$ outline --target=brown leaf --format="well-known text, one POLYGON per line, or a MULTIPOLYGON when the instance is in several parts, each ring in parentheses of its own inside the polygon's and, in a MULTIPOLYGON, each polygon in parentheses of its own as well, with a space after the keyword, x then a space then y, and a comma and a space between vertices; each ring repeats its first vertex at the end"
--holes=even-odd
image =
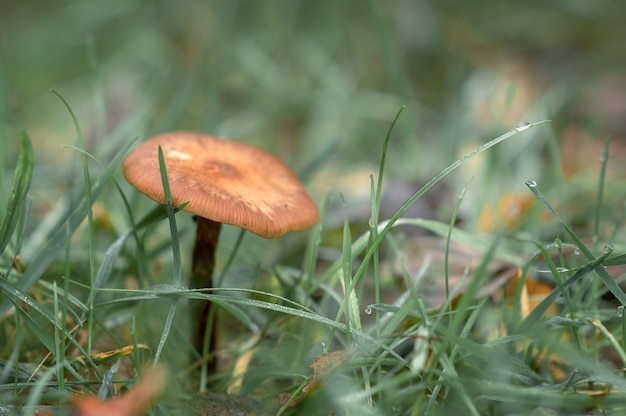
MULTIPOLYGON (((549 295, 555 287, 538 279, 531 275, 527 275, 520 290, 521 313, 524 318, 548 295, 549 295)), ((522 272, 519 267, 506 286, 506 295, 508 302, 515 298, 522 272)), ((548 309, 547 316, 555 316, 558 312, 556 304, 552 304, 548 309)))
POLYGON ((506 193, 501 196, 495 208, 489 204, 485 204, 480 213, 478 226, 481 231, 488 233, 492 232, 503 225, 506 232, 510 233, 516 230, 524 218, 535 202, 534 194, 528 193, 506 193))
POLYGON ((145 344, 137 344, 136 349, 134 345, 126 346, 107 351, 91 354, 90 357, 97 366, 105 362, 125 356, 127 356, 136 351, 134 350, 139 349, 150 350, 149 346, 145 344))
POLYGON ((83 398, 79 398, 75 397, 70 400, 70 406, 74 409, 73 416, 139 416, 144 414, 158 397, 163 390, 166 375, 165 370, 161 367, 152 367, 145 369, 141 380, 126 394, 107 401, 103 401, 95 397, 83 398))
POLYGON ((343 350, 323 354, 314 362, 309 366, 313 371, 313 376, 307 385, 303 388, 302 392, 307 393, 319 385, 322 377, 336 369, 345 361, 350 351, 343 350))

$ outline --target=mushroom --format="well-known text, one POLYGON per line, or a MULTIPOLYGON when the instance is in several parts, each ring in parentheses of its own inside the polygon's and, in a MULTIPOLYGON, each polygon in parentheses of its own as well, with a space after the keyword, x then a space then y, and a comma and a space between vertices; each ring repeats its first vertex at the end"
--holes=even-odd
MULTIPOLYGON (((294 173, 274 156, 253 146, 195 132, 181 131, 157 135, 140 144, 123 162, 123 172, 128 182, 141 192, 157 202, 164 204, 165 200, 158 158, 158 147, 162 147, 173 204, 178 205, 189 202, 183 209, 197 216, 197 227, 190 284, 191 288, 211 288, 215 259, 215 251, 222 222, 240 227, 265 238, 277 238, 288 232, 304 230, 320 221, 317 207, 294 173)), ((210 302, 195 302, 197 306, 191 308, 195 348, 202 353, 210 302)), ((210 350, 214 350, 215 340, 212 336, 210 350)))

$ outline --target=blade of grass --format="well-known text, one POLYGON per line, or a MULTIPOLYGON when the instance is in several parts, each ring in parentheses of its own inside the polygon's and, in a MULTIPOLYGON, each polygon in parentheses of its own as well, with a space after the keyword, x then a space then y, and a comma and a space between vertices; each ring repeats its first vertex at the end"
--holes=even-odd
POLYGON ((305 276, 308 282, 312 282, 318 262, 318 256, 321 243, 321 235, 323 219, 325 215, 327 203, 326 195, 319 207, 321 219, 319 225, 313 227, 310 232, 305 256, 304 257, 304 263, 302 269, 306 274, 305 276))
MULTIPOLYGON (((88 353, 69 331, 65 327, 59 323, 57 319, 49 313, 35 300, 21 289, 5 279, 1 279, 0 292, 5 294, 10 299, 14 299, 27 305, 34 312, 38 313, 56 329, 61 332, 65 338, 84 356, 87 363, 91 365, 94 371, 98 372, 97 367, 90 358, 88 353)), ((49 351, 55 351, 54 340, 50 338, 46 332, 40 334, 42 340, 46 340, 49 351)), ((24 312, 25 318, 32 319, 31 315, 24 312)), ((16 302, 16 307, 20 306, 16 302)), ((39 326, 33 321, 34 325, 39 326)))
POLYGON ((443 336, 444 338, 441 350, 444 351, 451 345, 452 340, 458 329, 464 321, 467 321, 468 317, 471 313, 470 308, 474 303, 477 295, 488 275, 488 267, 491 263, 496 248, 500 242, 500 238, 495 238, 491 247, 487 253, 482 258, 480 263, 472 274, 471 278, 460 299, 455 307, 448 325, 443 336))
MULTIPOLYGON (((0 46, 0 121, 2 121, 12 125, 17 125, 16 121, 11 113, 9 113, 8 100, 7 78, 7 74, 5 62, 5 48, 0 46)), ((8 140, 6 138, 7 134, 4 126, 0 126, 0 155, 7 155, 7 144, 8 140)), ((4 157, 0 157, 0 183, 5 183, 6 162, 4 157)), ((3 200, 6 196, 3 190, 0 196, 3 200)))
POLYGON ((243 239, 246 234, 246 230, 242 228, 239 231, 234 245, 224 266, 221 271, 219 276, 214 286, 219 287, 222 285, 223 280, 226 276, 229 270, 232 265, 237 254, 241 246, 243 239))
MULTIPOLYGON (((441 236, 446 236, 449 230, 449 224, 433 220, 428 220, 420 218, 400 218, 390 225, 391 220, 386 220, 380 223, 378 227, 378 233, 380 233, 386 228, 391 228, 403 225, 410 225, 423 228, 441 236)), ((456 228, 452 232, 452 239, 473 248, 485 251, 489 249, 490 243, 463 230, 456 228)), ((338 275, 338 271, 342 265, 343 257, 339 257, 321 276, 314 281, 309 289, 310 294, 325 283, 338 275)), ((368 246, 369 238, 369 231, 366 231, 363 235, 359 236, 354 242, 351 247, 352 258, 362 254, 368 246)), ((519 256, 507 251, 502 247, 498 247, 496 251, 496 257, 512 264, 521 266, 523 263, 519 256)))
MULTIPOLYGON (((478 316, 479 311, 484 305, 487 299, 483 299, 476 308, 472 308, 475 302, 475 298, 488 275, 488 269, 500 240, 499 236, 493 242, 476 269, 473 273, 470 281, 451 315, 447 327, 441 325, 442 314, 440 314, 436 327, 441 333, 442 340, 440 346, 435 350, 428 369, 425 373, 431 375, 435 374, 434 365, 442 364, 443 372, 438 377, 431 398, 428 403, 427 412, 436 404, 436 400, 447 378, 456 378, 456 371, 451 364, 459 352, 456 340, 461 339, 467 339, 469 332, 478 316), (459 335, 456 334, 463 321, 465 324, 459 335), (450 354, 446 352, 452 346, 450 354)), ((468 403, 468 397, 462 385, 456 385, 462 399, 473 414, 478 415, 477 409, 468 403)), ((451 305, 452 298, 448 297, 447 304, 451 305)), ((447 305, 443 310, 448 309, 447 305)))
MULTIPOLYGON (((355 274, 354 280, 358 281, 365 269, 367 262, 396 221, 423 195, 436 184, 459 167, 469 160, 513 136, 520 132, 522 129, 514 129, 482 145, 454 162, 442 170, 410 197, 396 212, 389 220, 387 224, 376 238, 370 244, 362 262, 355 274)), ((523 128, 524 131, 533 127, 550 122, 550 120, 544 120, 534 123, 530 123, 523 128)))
POLYGON ((599 175, 598 191, 596 208, 595 212, 594 231, 594 240, 595 242, 599 241, 600 235, 600 219, 602 206, 605 187, 605 182, 608 157, 610 140, 610 136, 607 135, 605 139, 600 158, 601 162, 600 174, 599 175))
POLYGON ((624 351, 623 347, 617 340, 609 329, 605 327, 603 323, 599 319, 596 318, 588 320, 605 338, 613 348, 616 352, 620 359, 622 364, 622 368, 626 368, 626 355, 624 351))
MULTIPOLYGON (((587 259, 589 261, 594 261, 595 257, 592 252, 588 249, 584 243, 576 234, 572 229, 554 209, 550 204, 545 197, 539 190, 536 183, 533 181, 528 181, 527 185, 529 188, 535 195, 550 211, 558 220, 564 228, 579 250, 587 259)), ((598 274, 602 282, 613 295, 619 300, 622 305, 626 305, 626 294, 602 266, 595 269, 598 274)), ((607 243, 604 247, 604 255, 601 257, 606 258, 613 250, 613 246, 607 243)))
POLYGON ((449 224, 448 231, 446 237, 446 243, 444 257, 444 267, 445 289, 446 298, 449 298, 450 294, 449 281, 449 259, 450 247, 452 239, 452 234, 456 221, 461 203, 470 184, 473 179, 473 177, 462 189, 457 199, 449 224))
MULTIPOLYGON (((167 173, 165 160, 161 146, 158 146, 158 152, 159 164, 165 199, 165 205, 169 221, 173 258, 173 285, 180 287, 182 279, 182 272, 179 243, 175 215, 167 173)), ((165 344, 170 333, 171 327, 177 308, 178 298, 173 298, 171 302, 170 307, 154 358, 154 366, 158 363, 165 344)))
MULTIPOLYGON (((256 297, 264 297, 278 300, 274 302, 261 301, 257 299, 238 297, 230 295, 223 295, 215 293, 207 294, 194 290, 185 290, 169 285, 161 285, 149 289, 145 289, 140 291, 123 289, 106 289, 107 292, 116 293, 122 295, 127 294, 127 296, 119 296, 101 303, 100 306, 129 302, 144 302, 148 300, 183 297, 190 300, 202 300, 216 303, 222 307, 232 305, 239 305, 258 308, 289 315, 300 318, 309 320, 339 331, 344 333, 349 330, 347 325, 336 320, 330 319, 288 299, 271 293, 256 290, 228 288, 223 291, 230 292, 241 292, 256 297)), ((362 347, 368 348, 377 343, 375 338, 364 332, 352 327, 350 331, 352 339, 362 347)), ((397 353, 384 344, 378 343, 383 350, 398 360, 402 359, 397 353)), ((214 292, 219 291, 219 288, 213 288, 214 292)))
POLYGON ((153 365, 156 366, 160 359, 164 347, 171 330, 172 326, 173 319, 175 315, 177 308, 177 299, 173 299, 171 302, 166 319, 162 332, 154 357, 153 365))
POLYGON ((21 210, 30 186, 34 164, 34 154, 31 141, 25 130, 18 131, 18 146, 19 146, 12 188, 10 194, 2 223, 0 226, 0 253, 3 253, 13 234, 18 224, 21 210))
MULTIPOLYGON (((541 253, 545 262, 554 278, 558 288, 559 288, 567 306, 569 313, 575 313, 576 311, 569 292, 565 290, 564 282, 550 254, 546 248, 539 241, 529 240, 532 241, 541 253)), ((560 248, 562 247, 560 241, 556 244, 560 248)))
MULTIPOLYGON (((92 207, 94 199, 92 194, 90 173, 89 169, 88 160, 83 152, 81 159, 82 159, 83 177, 85 190, 85 194, 87 226, 88 251, 89 265, 89 278, 92 288, 89 293, 90 299, 89 304, 93 304, 93 297, 95 293, 93 289, 95 278, 95 255, 94 250, 95 240, 95 236, 93 220, 93 212, 92 207)), ((50 91, 59 98, 65 106, 71 117, 77 137, 78 147, 86 151, 86 147, 83 134, 75 114, 65 99, 60 94, 53 90, 50 91)), ((88 327, 87 350, 91 350, 92 343, 93 319, 93 309, 89 309, 88 327)))
POLYGON ((22 414, 27 415, 35 415, 39 413, 36 408, 39 403, 40 403, 45 390, 48 386, 48 380, 50 380, 58 370, 56 367, 60 364, 57 364, 47 369, 39 381, 35 383, 32 389, 29 394, 28 399, 25 404, 22 414))
MULTIPOLYGON (((350 252, 352 244, 351 232, 347 212, 347 208, 343 196, 341 195, 342 203, 344 210, 343 245, 342 243, 343 263, 342 269, 343 281, 344 297, 343 301, 345 314, 346 330, 345 334, 350 343, 352 342, 351 328, 360 329, 360 313, 358 303, 352 283, 352 257, 350 252)), ((339 320, 340 314, 335 319, 339 320)), ((341 314, 341 309, 338 313, 341 314)))
MULTIPOLYGON (((387 234, 396 224, 404 213, 422 196, 436 184, 469 160, 478 155, 519 133, 521 130, 514 129, 486 143, 467 154, 442 170, 410 197, 396 212, 390 219, 380 224, 378 228, 378 236, 368 244, 369 238, 369 232, 356 240, 352 248, 352 253, 353 259, 367 249, 363 260, 355 275, 355 281, 362 275, 368 262, 374 251, 387 234)), ((319 287, 318 285, 330 280, 338 271, 342 266, 343 259, 340 258, 335 261, 317 281, 317 284, 312 286, 310 291, 314 291, 319 287)), ((524 131, 536 126, 550 122, 550 120, 544 120, 539 122, 531 123, 524 127, 524 131)), ((443 229, 444 231, 442 235, 446 235, 449 226, 446 224, 443 229)), ((429 222, 417 219, 412 221, 426 224, 429 222)), ((513 260, 518 263, 519 259, 513 260)))
MULTIPOLYGON (((58 387, 60 391, 65 391, 65 371, 64 373, 65 365, 65 341, 56 327, 54 329, 54 343, 55 349, 50 351, 54 353, 56 360, 59 365, 57 367, 58 371, 57 375, 58 387)), ((60 316, 59 300, 58 295, 56 281, 53 284, 53 294, 54 316, 60 316)), ((64 318, 61 322, 67 322, 64 318)), ((66 312, 62 317, 63 319, 66 315, 66 312)), ((62 307, 66 309, 66 306, 62 307)))
MULTIPOLYGON (((111 275, 122 248, 128 238, 140 229, 160 220, 167 218, 166 208, 163 206, 157 206, 143 218, 132 228, 129 229, 117 238, 107 249, 96 272, 94 284, 95 289, 104 288, 111 275)), ((175 213, 183 209, 186 204, 174 208, 175 213)), ((90 308, 92 299, 87 299, 86 307, 90 308)), ((92 301, 95 302, 98 294, 96 293, 92 301)), ((69 277, 69 272, 66 271, 66 277, 69 277)), ((85 318, 84 314, 81 320, 85 318)))
MULTIPOLYGON (((55 231, 48 240, 44 247, 40 249, 37 256, 33 258, 31 262, 19 281, 18 286, 23 291, 29 290, 37 280, 41 277, 48 267, 56 258, 58 251, 64 248, 68 237, 68 230, 72 234, 84 220, 87 214, 87 210, 90 208, 84 198, 69 208, 69 215, 62 218, 60 223, 54 227, 55 231)), ((93 184, 91 188, 92 201, 97 197, 111 178, 111 173, 120 164, 123 157, 126 153, 131 143, 127 143, 109 164, 108 172, 99 177, 93 184)), ((0 315, 3 315, 12 306, 11 299, 4 299, 0 305, 0 315)))
MULTIPOLYGON (((376 240, 377 236, 379 216, 382 196, 382 191, 388 145, 394 128, 404 108, 404 105, 398 111, 386 133, 382 148, 377 181, 375 189, 373 178, 370 178, 371 182, 371 212, 369 226, 370 224, 370 241, 376 240)), ((377 249, 373 254, 372 258, 374 277, 374 296, 376 304, 380 303, 381 299, 380 292, 379 253, 377 249)), ((375 313, 376 328, 379 328, 380 315, 377 310, 375 313)))
POLYGON ((563 289, 557 287, 540 302, 521 323, 513 333, 516 334, 529 331, 539 320, 561 294, 561 290, 566 290, 585 276, 601 267, 610 253, 604 253, 601 257, 595 258, 582 267, 571 277, 563 283, 563 289))
POLYGON ((175 210, 173 204, 167 173, 165 161, 161 146, 159 146, 158 151, 159 164, 165 199, 165 205, 169 223, 173 256, 173 263, 174 269, 173 284, 180 287, 182 279, 182 272, 180 252, 179 240, 175 216, 175 210))
MULTIPOLYGON (((141 290, 115 289, 102 289, 104 291, 121 295, 115 298, 99 303, 99 307, 132 301, 138 302, 157 299, 183 297, 220 303, 232 303, 252 307, 256 307, 303 318, 334 328, 343 332, 347 331, 347 325, 325 317, 289 299, 267 292, 249 289, 228 288, 223 290, 229 292, 242 292, 257 297, 265 297, 279 301, 280 303, 270 302, 224 295, 216 293, 207 294, 194 290, 186 290, 170 285, 161 285, 141 290)), ((363 332, 351 328, 352 335, 356 335, 367 340, 374 339, 363 332)), ((222 289, 214 288, 214 293, 222 289)))

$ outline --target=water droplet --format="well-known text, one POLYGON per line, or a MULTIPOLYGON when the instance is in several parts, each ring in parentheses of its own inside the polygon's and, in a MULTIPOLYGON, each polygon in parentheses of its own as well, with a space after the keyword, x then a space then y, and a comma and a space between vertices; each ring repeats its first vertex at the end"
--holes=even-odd
POLYGON ((581 253, 579 248, 577 246, 574 250, 574 255, 579 256, 581 253))
POLYGON ((518 220, 521 215, 522 211, 521 207, 516 203, 514 203, 509 207, 508 212, 508 216, 512 221, 518 220))
POLYGON ((526 185, 531 188, 536 188, 537 186, 537 185, 536 181, 532 180, 528 180, 527 182, 526 180, 526 185))
POLYGON ((608 243, 606 243, 603 248, 604 253, 610 253, 614 250, 614 246, 612 244, 608 243))
POLYGON ((617 307, 615 313, 617 317, 623 317, 624 313, 624 305, 621 305, 617 307))
POLYGON ((367 306, 364 311, 366 315, 371 315, 373 310, 371 306, 367 306))
POLYGON ((565 273, 569 271, 570 270, 564 267, 556 267, 556 271, 559 273, 565 273))
POLYGON ((518 124, 515 128, 515 130, 519 132, 523 131, 527 129, 531 126, 531 123, 524 121, 523 121, 519 123, 518 124))

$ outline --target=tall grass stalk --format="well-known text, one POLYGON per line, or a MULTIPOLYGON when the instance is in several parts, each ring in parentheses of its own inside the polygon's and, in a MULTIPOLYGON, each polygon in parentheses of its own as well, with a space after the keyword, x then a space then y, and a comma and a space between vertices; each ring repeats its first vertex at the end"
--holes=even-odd
MULTIPOLYGON (((89 296, 89 304, 93 304, 93 299, 95 295, 95 261, 94 242, 95 236, 93 218, 93 212, 92 208, 94 199, 91 188, 92 184, 88 163, 88 159, 85 153, 81 154, 84 185, 85 189, 85 198, 86 206, 88 251, 89 267, 89 277, 91 288, 89 296)), ((70 115, 74 126, 77 139, 78 147, 86 152, 87 151, 83 134, 78 121, 72 109, 64 98, 53 89, 51 92, 59 98, 70 115)), ((87 320, 88 330, 88 337, 87 350, 91 352, 93 339, 93 325, 94 321, 93 308, 89 309, 89 319, 87 320)))

